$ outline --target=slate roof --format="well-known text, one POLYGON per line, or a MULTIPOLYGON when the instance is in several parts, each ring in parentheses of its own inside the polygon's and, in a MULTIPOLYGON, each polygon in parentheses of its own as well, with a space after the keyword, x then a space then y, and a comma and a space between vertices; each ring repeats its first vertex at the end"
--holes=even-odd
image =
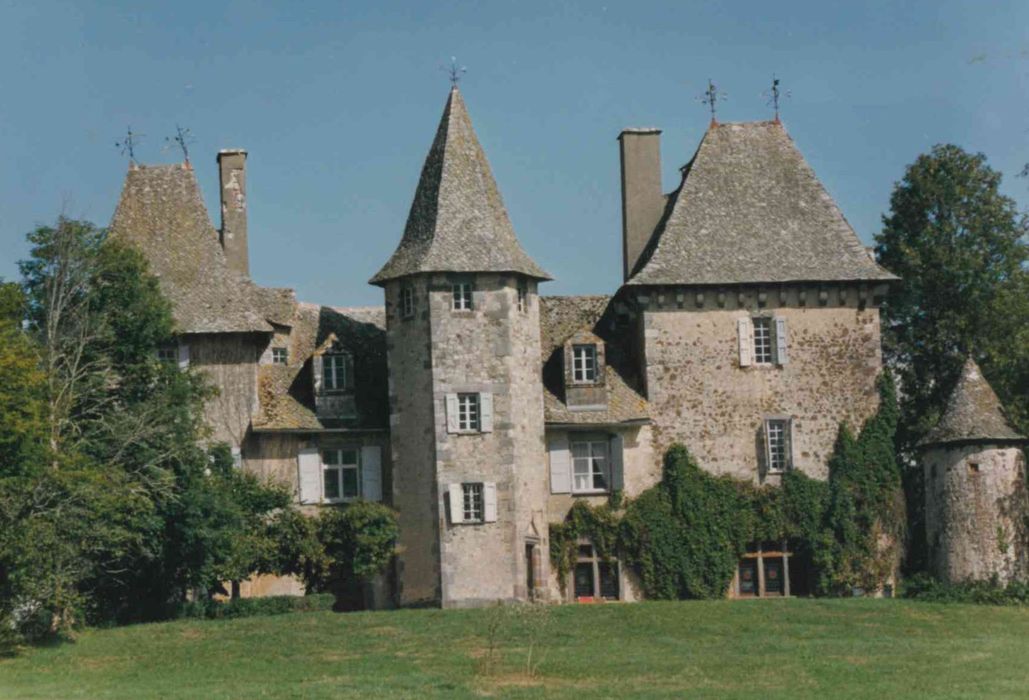
POLYGON ((1005 416, 1001 405, 995 393, 983 376, 980 369, 973 359, 969 358, 966 362, 941 420, 921 443, 924 446, 956 442, 1019 442, 1027 439, 1012 428, 1005 416))
POLYGON ((873 261, 836 205, 779 121, 711 125, 692 160, 685 168, 680 188, 669 196, 666 212, 628 285, 694 284, 699 285, 805 281, 891 280, 896 278, 873 261))
POLYGON ((518 242, 484 152, 475 134, 461 94, 455 86, 451 91, 434 140, 423 167, 402 239, 389 261, 369 282, 380 285, 391 279, 420 272, 514 272, 540 279, 551 279, 525 252, 518 242))
POLYGON ((610 308, 611 296, 570 296, 566 297, 540 297, 540 321, 543 374, 545 422, 550 424, 607 425, 649 420, 648 403, 637 388, 640 383, 633 370, 627 351, 620 341, 627 335, 614 331, 611 320, 610 308), (607 410, 570 410, 564 400, 563 347, 569 338, 583 331, 593 333, 605 342, 606 362, 604 375, 607 403, 607 410))
POLYGON ((299 303, 291 323, 287 365, 260 365, 258 372, 259 407, 251 425, 255 431, 316 431, 328 429, 382 429, 388 426, 388 403, 385 328, 385 309, 381 307, 345 308, 299 303), (311 356, 333 333, 340 344, 354 356, 355 394, 358 416, 356 420, 322 421, 316 416, 311 372, 311 356))
POLYGON ((173 305, 173 314, 179 331, 185 333, 239 332, 268 332, 272 330, 265 318, 291 315, 285 308, 290 303, 279 289, 259 292, 256 285, 229 269, 215 230, 204 206, 194 172, 187 164, 153 166, 131 165, 108 234, 139 249, 147 259, 152 273, 157 277, 162 291, 173 305))

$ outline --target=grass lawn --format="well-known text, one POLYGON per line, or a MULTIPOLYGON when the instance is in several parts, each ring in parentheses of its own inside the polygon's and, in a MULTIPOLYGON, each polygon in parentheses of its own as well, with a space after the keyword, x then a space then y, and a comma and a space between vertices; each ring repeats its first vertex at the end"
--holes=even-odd
POLYGON ((341 614, 315 612, 219 621, 186 621, 83 632, 75 642, 26 651, 18 658, 0 660, 0 698, 320 698, 365 697, 457 698, 490 696, 508 698, 544 697, 767 698, 1029 697, 1029 610, 880 600, 767 600, 565 606, 551 609, 544 634, 533 633, 536 623, 486 610, 419 610, 341 614), (491 673, 484 672, 489 621, 500 618, 497 656, 491 673), (525 672, 528 641, 543 638, 536 674, 525 672))

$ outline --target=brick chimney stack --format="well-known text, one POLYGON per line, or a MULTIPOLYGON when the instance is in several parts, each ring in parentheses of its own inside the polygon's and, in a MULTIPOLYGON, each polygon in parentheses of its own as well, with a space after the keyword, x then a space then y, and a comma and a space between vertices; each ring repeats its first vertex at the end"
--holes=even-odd
POLYGON ((662 192, 660 158, 660 130, 655 128, 634 128, 623 130, 619 136, 620 148, 623 230, 623 268, 624 280, 628 280, 662 216, 665 205, 665 198, 662 192))
POLYGON ((221 203, 221 218, 220 241, 230 268, 245 276, 249 276, 249 263, 247 229, 246 177, 245 170, 247 151, 242 149, 221 149, 217 157, 219 168, 221 203))

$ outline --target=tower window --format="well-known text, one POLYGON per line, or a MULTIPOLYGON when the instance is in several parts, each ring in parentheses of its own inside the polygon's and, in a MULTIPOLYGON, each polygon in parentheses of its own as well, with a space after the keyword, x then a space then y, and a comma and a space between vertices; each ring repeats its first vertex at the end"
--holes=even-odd
POLYGON ((452 310, 472 310, 472 284, 469 282, 460 282, 452 285, 452 310))
POLYGON ((980 471, 980 464, 977 462, 968 462, 968 473, 971 475, 977 475, 980 471))
POLYGON ((517 288, 517 305, 518 311, 523 313, 527 311, 528 307, 528 284, 524 281, 519 281, 517 288))
POLYGON ((791 421, 787 419, 767 419, 765 423, 765 443, 767 468, 770 473, 780 473, 792 467, 791 442, 791 421))
POLYGON ((400 294, 400 298, 401 316, 404 318, 409 318, 413 317, 415 308, 414 291, 412 287, 402 287, 400 294))
POLYGON ((772 364, 773 360, 772 325, 772 319, 767 317, 754 317, 753 323, 754 361, 758 364, 772 364))
POLYGON ((458 393, 458 426, 459 430, 472 432, 480 430, 480 401, 479 394, 475 393, 458 393))
POLYGON ((574 345, 572 349, 573 368, 572 369, 572 378, 574 383, 592 383, 596 381, 597 375, 597 350, 596 345, 590 344, 574 345))
POLYGON ((288 361, 288 352, 287 348, 281 347, 274 347, 272 350, 272 360, 273 364, 282 365, 286 365, 288 361))
POLYGON ((470 523, 484 522, 484 492, 483 483, 462 483, 463 518, 463 522, 470 523))

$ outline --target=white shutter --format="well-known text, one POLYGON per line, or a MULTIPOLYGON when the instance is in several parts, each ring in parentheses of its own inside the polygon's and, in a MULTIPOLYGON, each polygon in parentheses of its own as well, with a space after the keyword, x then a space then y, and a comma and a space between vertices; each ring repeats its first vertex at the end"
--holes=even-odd
POLYGON ((452 524, 459 524, 464 522, 463 486, 459 483, 450 484, 448 488, 449 496, 450 519, 452 524))
POLYGON ((562 433, 549 436, 548 448, 550 467, 550 481, 552 493, 571 493, 571 461, 567 434, 562 433))
POLYGON ((298 480, 300 503, 305 505, 321 503, 322 497, 322 469, 320 453, 317 448, 301 449, 298 454, 298 480))
POLYGON ((740 318, 738 321, 738 333, 739 363, 741 367, 746 367, 752 365, 753 341, 753 330, 752 323, 750 318, 740 318))
POLYGON ((486 433, 493 431, 493 395, 490 393, 479 393, 480 419, 480 431, 486 433))
POLYGON ((323 381, 323 356, 319 355, 315 355, 312 359, 313 387, 316 395, 322 393, 323 381))
POLYGON ((188 368, 190 364, 190 346, 181 342, 178 346, 178 365, 179 369, 184 370, 188 368))
POLYGON ((365 500, 378 502, 382 500, 382 481, 381 450, 380 446, 363 446, 361 450, 361 483, 362 496, 365 500))
POLYGON ((456 393, 449 393, 445 395, 445 408, 447 428, 447 433, 455 433, 459 432, 458 414, 458 398, 456 393))
POLYGON ((497 490, 495 482, 483 482, 483 521, 489 523, 497 521, 497 490))
POLYGON ((612 491, 619 491, 624 489, 624 467, 623 456, 624 442, 623 438, 620 434, 616 434, 611 437, 609 444, 610 456, 610 487, 612 491))
POLYGON ((786 319, 783 317, 774 317, 774 327, 776 346, 776 362, 780 365, 784 365, 788 363, 788 347, 786 319))

